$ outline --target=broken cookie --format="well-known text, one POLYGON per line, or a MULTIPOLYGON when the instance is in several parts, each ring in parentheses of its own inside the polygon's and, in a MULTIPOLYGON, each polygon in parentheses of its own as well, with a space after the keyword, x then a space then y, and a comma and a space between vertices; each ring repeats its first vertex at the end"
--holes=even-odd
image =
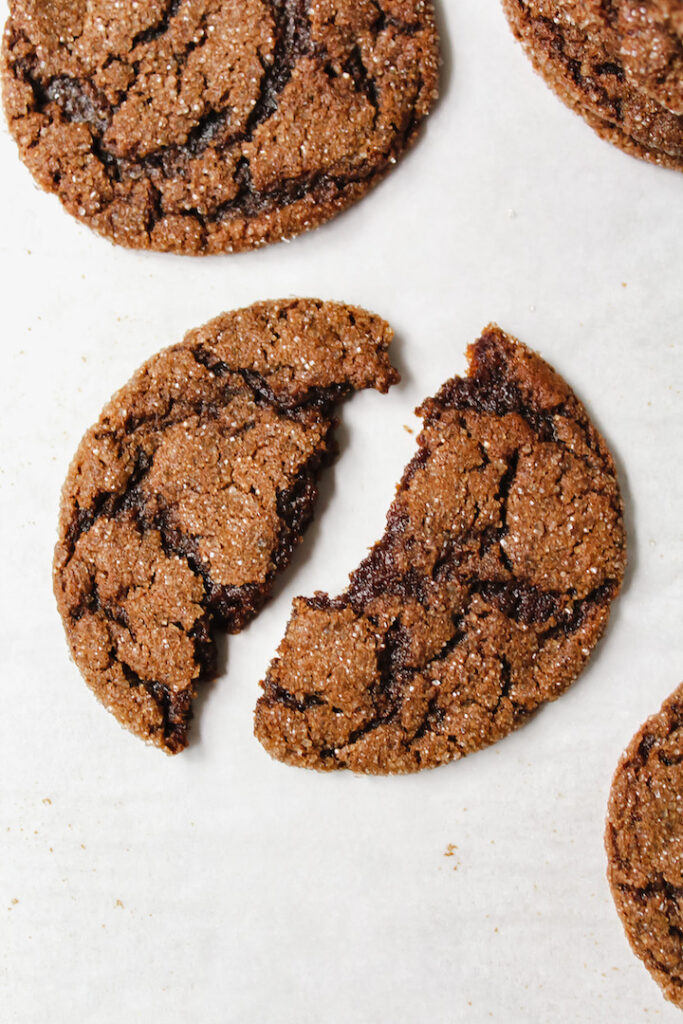
POLYGON ((424 421, 418 452, 407 467, 388 515, 385 535, 351 577, 348 591, 333 600, 325 594, 297 599, 283 642, 267 674, 255 714, 255 735, 272 756, 289 764, 324 770, 345 768, 375 774, 412 772, 448 762, 491 744, 525 722, 540 705, 561 695, 582 670, 607 623, 611 602, 620 589, 625 563, 625 540, 620 493, 612 457, 585 410, 568 386, 541 358, 492 325, 470 349, 469 377, 452 379, 418 410, 424 421))
POLYGON ((56 193, 69 212, 117 244, 193 255, 243 250, 286 238, 319 225, 360 198, 385 175, 412 143, 436 99, 438 83, 438 40, 431 0, 146 0, 89 0, 12 0, 5 34, 2 78, 6 116, 24 162, 43 189, 56 193))
POLYGON ((314 511, 317 473, 333 458, 334 406, 352 391, 373 387, 383 393, 399 379, 386 356, 393 332, 384 321, 358 308, 305 299, 264 303, 223 315, 187 334, 183 342, 152 357, 112 399, 80 444, 64 485, 54 567, 54 588, 72 654, 88 685, 122 724, 171 754, 187 744, 187 728, 197 683, 214 672, 214 627, 237 633, 262 608, 278 571, 286 567, 314 511))
POLYGON ((609 801, 605 839, 608 862, 608 877, 615 903, 631 947, 660 986, 667 998, 683 1010, 683 685, 679 687, 664 703, 659 713, 650 718, 635 735, 621 759, 613 780, 609 801))

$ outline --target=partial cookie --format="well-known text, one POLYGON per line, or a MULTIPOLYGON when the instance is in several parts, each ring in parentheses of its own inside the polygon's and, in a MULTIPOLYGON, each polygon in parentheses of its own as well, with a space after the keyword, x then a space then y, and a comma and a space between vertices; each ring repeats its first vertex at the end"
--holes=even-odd
POLYGON ((615 903, 631 947, 658 983, 667 998, 683 1009, 683 684, 664 703, 659 713, 648 720, 636 734, 622 757, 614 777, 609 801, 605 842, 608 859, 608 877, 615 903))
POLYGON ((661 165, 683 171, 683 8, 679 0, 551 0, 501 0, 511 26, 533 64, 557 95, 591 125, 600 135, 631 154, 661 165))
POLYGON ((364 195, 410 146, 437 96, 439 55, 432 0, 231 0, 90 0, 10 0, 11 14, 5 30, 3 78, 5 111, 22 159, 42 188, 57 194, 69 212, 119 245, 180 253, 201 254, 250 249, 316 227, 364 195))
POLYGON ((620 589, 625 563, 625 540, 620 493, 611 454, 567 384, 539 357, 492 325, 469 351, 469 377, 452 379, 417 411, 425 420, 417 454, 407 466, 388 514, 386 533, 351 577, 349 589, 339 597, 298 598, 278 655, 269 668, 255 714, 255 734, 271 755, 286 763, 324 770, 344 768, 375 774, 411 772, 448 762, 491 744, 525 722, 540 705, 561 695, 580 673, 607 624, 611 602, 620 589))
POLYGON ((334 408, 350 391, 373 387, 384 393, 399 379, 386 356, 393 332, 383 320, 355 307, 304 299, 264 303, 223 315, 187 334, 183 342, 152 357, 111 400, 79 446, 64 485, 54 567, 54 590, 73 657, 90 687, 117 719, 140 736, 172 754, 184 748, 196 684, 214 671, 214 626, 236 633, 262 608, 279 570, 284 569, 313 514, 318 471, 334 456, 334 408))

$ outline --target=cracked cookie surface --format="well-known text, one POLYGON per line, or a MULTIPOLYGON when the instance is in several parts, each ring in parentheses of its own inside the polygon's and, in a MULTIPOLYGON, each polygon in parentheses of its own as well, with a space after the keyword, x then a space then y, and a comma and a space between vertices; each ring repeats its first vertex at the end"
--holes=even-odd
POLYGON ((621 759, 613 780, 608 808, 605 842, 608 860, 608 877, 615 903, 631 947, 659 984, 667 998, 683 1009, 683 684, 664 703, 659 713, 650 718, 635 735, 621 759))
POLYGON ((411 772, 445 763, 491 744, 522 724, 537 707, 563 693, 583 668, 606 625, 611 601, 619 591, 626 561, 620 492, 611 455, 580 403, 563 380, 535 354, 492 325, 470 349, 469 377, 452 379, 417 411, 425 419, 417 454, 407 466, 388 514, 386 532, 351 577, 348 591, 334 600, 323 594, 296 599, 286 635, 267 674, 255 714, 255 734, 271 755, 289 764, 325 770, 344 768, 375 774, 411 772))
POLYGON ((59 197, 69 212, 115 242, 130 247, 195 254, 244 250, 291 236, 320 224, 361 197, 389 170, 412 141, 438 95, 438 42, 431 0, 151 0, 143 4, 127 0, 11 0, 4 41, 3 91, 6 114, 22 158, 39 184, 59 197))
POLYGON ((64 485, 54 563, 54 588, 72 654, 88 685, 113 714, 132 731, 172 754, 184 748, 196 684, 215 669, 215 627, 236 633, 262 608, 278 571, 286 567, 314 511, 317 472, 334 457, 334 406, 352 391, 373 387, 384 393, 398 378, 386 355, 393 332, 383 320, 353 306, 302 299, 264 303, 220 316, 186 335, 183 342, 150 358, 112 399, 80 443, 64 485))
POLYGON ((501 0, 512 29, 534 66, 559 97, 587 121, 600 135, 636 157, 683 171, 683 8, 678 0, 501 0))

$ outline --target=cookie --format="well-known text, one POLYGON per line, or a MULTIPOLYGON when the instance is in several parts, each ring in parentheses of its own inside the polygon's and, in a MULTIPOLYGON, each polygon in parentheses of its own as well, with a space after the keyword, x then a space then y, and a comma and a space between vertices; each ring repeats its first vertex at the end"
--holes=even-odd
POLYGON ((255 714, 255 734, 270 754, 285 763, 323 770, 346 768, 372 774, 403 773, 440 765, 489 745, 524 723, 541 704, 559 697, 580 673, 607 624, 611 602, 619 591, 626 559, 620 493, 611 454, 580 403, 566 384, 541 358, 492 325, 469 350, 469 376, 450 380, 417 411, 425 420, 414 459, 408 464, 387 517, 386 532, 351 577, 347 592, 333 600, 320 592, 310 599, 296 598, 284 640, 267 674, 255 714))
POLYGON ((664 703, 659 713, 650 718, 635 735, 621 759, 613 780, 609 801, 605 840, 608 862, 608 877, 613 897, 630 944, 668 998, 683 1010, 683 684, 664 703))
POLYGON ((547 0, 501 0, 512 29, 536 69, 559 97, 587 121, 598 134, 636 157, 683 171, 683 10, 679 0, 547 0))
POLYGON ((438 40, 431 0, 245 0, 90 0, 12 0, 5 33, 3 77, 5 111, 22 159, 42 188, 57 194, 69 212, 117 244, 192 255, 250 249, 316 227, 363 196, 392 167, 412 142, 436 98, 438 83, 438 40))
POLYGON ((223 315, 187 334, 183 342, 150 358, 110 401, 78 447, 64 486, 54 564, 54 589, 73 658, 96 696, 128 729, 172 754, 187 744, 187 729, 197 684, 215 671, 215 628, 237 633, 262 608, 278 572, 286 567, 315 509, 317 474, 333 455, 334 406, 352 391, 372 387, 384 393, 398 378, 386 356, 392 333, 385 321, 351 306, 305 299, 264 303, 223 315))

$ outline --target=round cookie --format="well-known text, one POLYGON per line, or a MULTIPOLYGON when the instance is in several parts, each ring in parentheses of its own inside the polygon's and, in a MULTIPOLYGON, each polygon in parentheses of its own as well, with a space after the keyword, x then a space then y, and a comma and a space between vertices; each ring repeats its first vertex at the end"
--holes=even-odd
POLYGON ((492 325, 470 349, 469 377, 452 379, 418 410, 424 420, 417 454, 407 466, 388 514, 386 532, 352 576, 346 593, 332 600, 325 593, 296 600, 282 645, 268 671, 255 714, 255 734, 271 755, 289 764, 324 770, 345 768, 372 774, 406 773, 443 764, 495 742, 526 721, 541 704, 559 697, 580 673, 607 624, 611 602, 620 589, 626 559, 622 504, 613 462, 607 447, 569 387, 541 358, 492 325))
POLYGON ((11 0, 3 51, 4 106, 22 158, 41 187, 57 194, 69 212, 118 244, 178 253, 201 254, 244 250, 286 238, 321 224, 365 194, 387 172, 412 142, 437 96, 439 55, 432 0, 257 0, 91 0, 11 0))
POLYGON ((664 703, 659 713, 650 718, 635 735, 621 759, 613 779, 608 808, 605 842, 608 860, 608 877, 616 907, 633 951, 641 959, 668 999, 683 1010, 683 684, 664 703))
POLYGON ((64 485, 54 563, 54 589, 72 654, 88 685, 122 724, 171 754, 185 747, 196 683, 213 673, 215 660, 214 626, 236 633, 258 612, 313 516, 318 471, 333 458, 334 406, 351 391, 371 387, 385 393, 399 378, 386 357, 392 333, 385 321, 354 307, 302 299, 264 303, 223 315, 187 334, 183 342, 150 358, 109 402, 78 448, 64 485))
POLYGON ((501 0, 511 26, 533 64, 556 94, 590 124, 600 135, 635 156, 675 169, 683 170, 683 8, 678 0, 539 0, 501 0))

